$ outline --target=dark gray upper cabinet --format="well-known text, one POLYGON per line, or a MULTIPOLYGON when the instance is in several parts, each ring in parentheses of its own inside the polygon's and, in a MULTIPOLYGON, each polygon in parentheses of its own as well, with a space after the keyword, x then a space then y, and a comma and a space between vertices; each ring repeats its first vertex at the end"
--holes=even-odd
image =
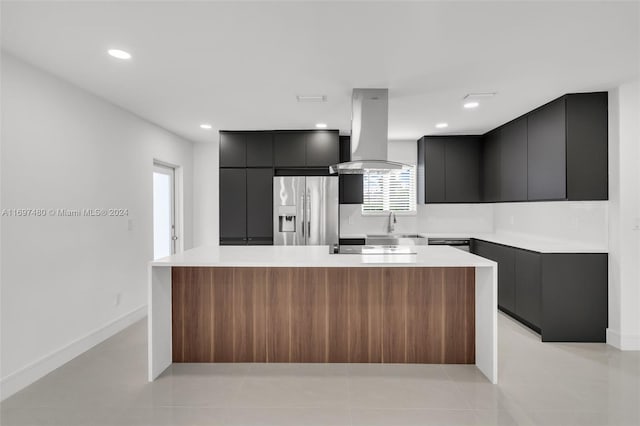
POLYGON ((534 201, 539 200, 561 200, 566 199, 566 132, 565 97, 558 99, 535 110, 527 115, 528 125, 528 200, 534 201))
MULTIPOLYGON (((363 204, 363 175, 357 174, 351 175, 339 175, 339 204, 363 204)), ((350 136, 339 136, 340 153, 339 162, 347 162, 351 160, 351 151, 350 136)))
POLYGON ((478 136, 426 136, 418 141, 418 201, 428 203, 472 203, 480 201, 482 192, 480 170, 482 151, 482 138, 478 136))
POLYGON ((482 141, 480 136, 426 136, 418 141, 418 202, 433 203, 456 203, 477 202, 481 200, 481 180, 480 171, 482 151, 482 141))
POLYGON ((499 129, 500 133, 500 153, 501 160, 499 168, 500 201, 527 201, 527 184, 528 180, 527 175, 527 119, 522 117, 506 124, 499 129))
POLYGON ((272 204, 273 178, 273 169, 269 168, 255 168, 246 170, 247 218, 246 226, 247 228, 247 237, 250 244, 255 240, 272 240, 273 234, 273 220, 272 216, 273 212, 272 204))
POLYGON ((306 136, 306 167, 328 167, 329 165, 336 164, 340 161, 339 136, 337 131, 309 131, 306 136))
POLYGON ((515 309, 514 313, 529 323, 535 328, 540 328, 541 324, 541 256, 539 253, 517 249, 513 249, 515 254, 515 309))
POLYGON ((567 196, 569 200, 608 200, 608 95, 605 91, 596 93, 572 94, 566 96, 566 112, 567 190, 567 196))
POLYGON ((499 128, 484 135, 483 139, 482 158, 482 171, 483 201, 500 201, 501 191, 501 129, 499 128))
POLYGON ((481 163, 481 137, 477 136, 449 136, 445 143, 445 197, 447 202, 476 202, 481 201, 480 169, 481 163))
POLYGON ((246 201, 247 197, 246 188, 246 169, 230 169, 220 169, 220 238, 241 240, 246 240, 246 201))
POLYGON ((424 137, 417 143, 422 145, 418 150, 421 154, 419 160, 419 168, 421 167, 420 162, 424 163, 424 180, 418 180, 419 199, 424 200, 425 203, 439 203, 446 202, 445 191, 445 148, 446 138, 442 137, 424 137))
MULTIPOLYGON (((481 185, 481 202, 499 202, 562 200, 608 200, 608 94, 604 92, 565 95, 483 135, 481 143, 479 170, 481 185)), ((474 202, 472 188, 459 186, 463 181, 469 183, 475 166, 475 153, 468 151, 464 163, 465 177, 457 175, 448 164, 463 158, 461 145, 452 144, 446 151, 435 142, 440 137, 424 137, 418 141, 418 202, 474 202), (450 158, 458 153, 455 161, 450 158)), ((443 136, 449 140, 455 141, 456 136, 443 136)))
POLYGON ((273 136, 272 132, 245 132, 246 154, 246 167, 273 167, 273 136))
POLYGON ((246 145, 243 133, 239 132, 224 132, 220 132, 220 167, 246 167, 246 145))
POLYGON ((266 132, 220 131, 220 167, 272 167, 273 163, 273 137, 272 132, 266 132))
POLYGON ((274 149, 275 167, 284 168, 327 167, 340 161, 340 148, 338 131, 334 130, 318 131, 282 131, 274 132, 274 149))
POLYGON ((274 132, 274 159, 275 167, 285 167, 300 168, 306 166, 306 132, 274 132))

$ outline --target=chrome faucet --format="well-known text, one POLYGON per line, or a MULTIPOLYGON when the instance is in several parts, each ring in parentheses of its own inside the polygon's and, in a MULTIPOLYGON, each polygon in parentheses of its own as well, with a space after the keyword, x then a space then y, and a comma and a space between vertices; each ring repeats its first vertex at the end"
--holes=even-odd
POLYGON ((390 211, 389 217, 388 228, 388 233, 392 234, 395 230, 395 225, 397 222, 396 216, 394 212, 390 211))

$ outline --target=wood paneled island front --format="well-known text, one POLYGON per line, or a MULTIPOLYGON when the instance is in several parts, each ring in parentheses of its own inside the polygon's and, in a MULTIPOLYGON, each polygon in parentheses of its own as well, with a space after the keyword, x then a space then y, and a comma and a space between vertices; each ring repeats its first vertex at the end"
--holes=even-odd
POLYGON ((172 362, 279 362, 424 363, 475 364, 493 382, 497 382, 495 263, 449 247, 419 247, 416 255, 373 255, 329 254, 328 247, 240 247, 226 246, 199 248, 151 263, 149 289, 149 379, 153 380, 172 362))

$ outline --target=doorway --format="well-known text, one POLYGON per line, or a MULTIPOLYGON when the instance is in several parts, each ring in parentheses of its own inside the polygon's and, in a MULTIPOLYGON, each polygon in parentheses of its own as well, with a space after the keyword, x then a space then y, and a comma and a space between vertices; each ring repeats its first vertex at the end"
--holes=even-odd
POLYGON ((176 252, 176 243, 177 239, 175 217, 176 219, 175 194, 175 168, 167 165, 154 162, 153 175, 153 227, 154 259, 170 256, 176 252))

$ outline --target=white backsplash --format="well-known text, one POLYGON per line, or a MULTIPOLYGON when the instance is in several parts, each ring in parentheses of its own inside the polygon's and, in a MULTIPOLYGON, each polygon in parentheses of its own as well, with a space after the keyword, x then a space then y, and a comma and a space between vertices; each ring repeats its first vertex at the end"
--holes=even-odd
POLYGON ((573 202, 560 201, 552 202, 494 203, 494 232, 519 234, 543 238, 576 242, 604 247, 608 247, 608 201, 573 202))
MULTIPOLYGON (((466 232, 475 233, 493 232, 493 206, 489 204, 434 204, 430 205, 418 205, 416 215, 397 215, 397 222, 395 226, 395 233, 462 233, 466 232)), ((360 235, 376 233, 386 233, 388 229, 389 216, 362 216, 360 205, 341 205, 341 219, 340 228, 342 236, 353 235, 360 235)))

